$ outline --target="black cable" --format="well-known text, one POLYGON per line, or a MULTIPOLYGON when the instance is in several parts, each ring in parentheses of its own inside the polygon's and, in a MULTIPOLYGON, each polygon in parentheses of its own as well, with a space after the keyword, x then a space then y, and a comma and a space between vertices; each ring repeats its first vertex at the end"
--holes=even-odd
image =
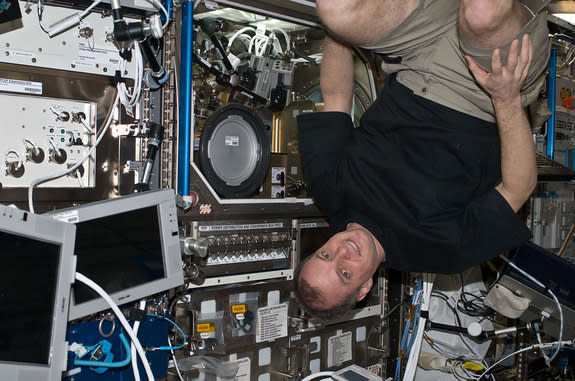
MULTIPOLYGON (((439 296, 452 311, 454 315, 456 321, 457 327, 462 328, 462 324, 458 314, 458 310, 452 306, 450 302, 450 298, 445 294, 439 291, 432 291, 431 297, 435 296, 439 296)), ((464 335, 460 332, 458 335, 465 346, 473 355, 480 357, 472 347, 467 342, 463 336, 464 335)), ((484 356, 483 358, 485 361, 486 359, 484 356)))
POLYGON ((446 304, 452 311, 456 320, 456 324, 458 328, 463 328, 458 314, 456 309, 451 305, 449 296, 448 296, 444 293, 440 291, 434 290, 431 295, 432 297, 437 296, 435 297, 439 297, 444 300, 446 304))
POLYGON ((495 311, 483 305, 483 301, 488 292, 484 291, 480 291, 480 295, 473 294, 465 291, 463 276, 460 272, 461 291, 460 296, 457 302, 457 309, 461 312, 467 315, 477 317, 492 317, 495 315, 495 311))
POLYGON ((294 54, 296 57, 305 59, 311 63, 316 63, 316 60, 298 50, 294 48, 291 49, 291 50, 294 54))

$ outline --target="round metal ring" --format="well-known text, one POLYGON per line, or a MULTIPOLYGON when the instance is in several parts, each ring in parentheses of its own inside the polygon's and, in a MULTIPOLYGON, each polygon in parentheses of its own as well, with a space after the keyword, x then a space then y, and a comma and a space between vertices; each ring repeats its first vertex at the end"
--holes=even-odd
POLYGON ((109 315, 105 315, 102 319, 101 318, 98 326, 98 330, 100 334, 103 338, 108 338, 112 336, 115 330, 116 325, 116 321, 114 317, 109 315), (111 321, 112 323, 112 327, 110 331, 111 332, 105 333, 103 331, 102 326, 104 321, 111 321))

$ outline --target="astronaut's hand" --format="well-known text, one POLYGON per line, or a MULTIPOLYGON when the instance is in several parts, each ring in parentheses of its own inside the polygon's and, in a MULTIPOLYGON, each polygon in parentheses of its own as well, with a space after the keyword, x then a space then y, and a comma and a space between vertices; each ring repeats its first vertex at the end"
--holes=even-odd
POLYGON ((478 83, 489 93, 494 103, 505 103, 514 101, 520 94, 521 87, 526 79, 533 55, 533 48, 529 37, 526 33, 521 40, 521 50, 519 53, 519 40, 514 40, 510 47, 507 62, 504 67, 501 62, 501 54, 499 49, 495 49, 492 54, 491 72, 489 73, 480 68, 471 57, 466 56, 470 70, 478 83))

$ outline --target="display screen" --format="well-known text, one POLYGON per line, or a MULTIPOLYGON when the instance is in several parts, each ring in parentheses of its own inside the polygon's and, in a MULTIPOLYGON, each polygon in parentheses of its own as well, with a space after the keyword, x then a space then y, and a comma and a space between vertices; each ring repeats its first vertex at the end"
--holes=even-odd
POLYGON ((2 261, 0 268, 0 361, 39 364, 49 365, 52 328, 54 316, 55 297, 57 288, 61 245, 50 243, 4 232, 0 232, 0 257, 2 261))
MULTIPOLYGON (((157 208, 153 206, 77 223, 75 251, 77 258, 77 271, 83 274, 94 281, 110 294, 147 283, 156 280, 165 278, 165 273, 157 208)), ((74 295, 73 304, 77 305, 100 297, 86 286, 76 284, 73 288, 74 295)))

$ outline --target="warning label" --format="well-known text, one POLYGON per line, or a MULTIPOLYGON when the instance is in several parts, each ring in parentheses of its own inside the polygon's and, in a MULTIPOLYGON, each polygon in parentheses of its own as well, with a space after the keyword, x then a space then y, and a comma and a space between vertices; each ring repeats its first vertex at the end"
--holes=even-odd
POLYGON ((328 349, 327 364, 328 368, 339 365, 347 361, 352 360, 352 332, 347 332, 336 336, 333 336, 328 339, 328 349))
POLYGON ((239 367, 234 380, 237 381, 250 381, 251 372, 250 359, 250 358, 245 357, 247 358, 241 358, 234 362, 239 365, 239 367))
POLYGON ((287 336, 288 328, 287 304, 280 304, 275 306, 259 308, 257 312, 257 320, 256 343, 264 342, 287 336))

